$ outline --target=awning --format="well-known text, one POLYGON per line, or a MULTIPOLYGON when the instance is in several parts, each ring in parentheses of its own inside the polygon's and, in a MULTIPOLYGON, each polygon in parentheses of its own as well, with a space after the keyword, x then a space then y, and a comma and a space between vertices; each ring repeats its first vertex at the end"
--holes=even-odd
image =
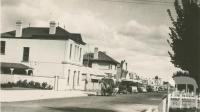
POLYGON ((184 76, 178 76, 173 78, 175 82, 175 84, 190 84, 194 86, 196 88, 198 88, 198 86, 196 82, 193 78, 184 76))
POLYGON ((102 71, 98 69, 97 69, 86 67, 83 68, 83 73, 86 74, 90 74, 98 76, 102 76, 103 77, 107 75, 102 71))
POLYGON ((96 75, 91 75, 91 79, 96 79, 100 80, 100 79, 104 78, 104 76, 96 75))
POLYGON ((30 67, 20 63, 10 63, 4 62, 0 62, 1 68, 8 68, 21 69, 34 69, 30 67))
POLYGON ((141 80, 129 79, 122 79, 122 81, 127 81, 131 82, 140 83, 142 84, 142 81, 141 80))

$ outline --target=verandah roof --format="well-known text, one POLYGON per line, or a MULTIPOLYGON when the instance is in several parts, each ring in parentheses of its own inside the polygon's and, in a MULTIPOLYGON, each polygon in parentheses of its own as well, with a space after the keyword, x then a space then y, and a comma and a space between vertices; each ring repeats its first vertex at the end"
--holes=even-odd
POLYGON ((8 68, 21 69, 34 69, 30 67, 20 63, 10 63, 4 62, 0 62, 1 69, 2 68, 8 68))
POLYGON ((193 78, 184 76, 178 76, 173 78, 176 84, 190 84, 194 86, 196 88, 198 88, 198 86, 196 82, 193 78))

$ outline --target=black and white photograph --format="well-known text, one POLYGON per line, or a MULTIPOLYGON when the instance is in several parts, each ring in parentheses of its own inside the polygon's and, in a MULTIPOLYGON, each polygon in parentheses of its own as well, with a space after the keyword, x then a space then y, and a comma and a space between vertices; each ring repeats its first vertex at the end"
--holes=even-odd
POLYGON ((0 73, 0 111, 3 112, 200 112, 200 0, 1 0, 0 15, 0 73))

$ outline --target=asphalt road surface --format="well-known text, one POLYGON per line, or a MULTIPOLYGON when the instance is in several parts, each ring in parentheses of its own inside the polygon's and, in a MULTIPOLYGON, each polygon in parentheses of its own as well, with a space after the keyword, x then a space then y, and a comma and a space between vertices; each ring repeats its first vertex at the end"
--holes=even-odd
POLYGON ((51 99, 41 100, 29 101, 17 102, 5 103, 1 103, 1 111, 4 112, 141 112, 151 107, 155 108, 161 102, 162 98, 165 95, 162 93, 139 93, 137 94, 120 95, 114 96, 95 96, 81 97, 69 98, 51 99))

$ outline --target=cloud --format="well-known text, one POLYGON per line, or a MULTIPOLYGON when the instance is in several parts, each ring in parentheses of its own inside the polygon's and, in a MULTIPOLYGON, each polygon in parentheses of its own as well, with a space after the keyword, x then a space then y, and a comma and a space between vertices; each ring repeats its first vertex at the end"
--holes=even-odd
POLYGON ((146 26, 137 22, 133 20, 132 20, 127 23, 127 24, 123 26, 119 29, 118 34, 122 36, 126 36, 133 40, 133 43, 140 43, 140 47, 135 46, 129 49, 145 52, 153 54, 151 55, 163 56, 167 56, 167 52, 169 48, 168 49, 167 41, 166 41, 168 33, 168 29, 167 26, 163 25, 157 26, 146 26))
POLYGON ((4 6, 16 6, 20 4, 21 4, 21 0, 1 0, 1 4, 4 6))

